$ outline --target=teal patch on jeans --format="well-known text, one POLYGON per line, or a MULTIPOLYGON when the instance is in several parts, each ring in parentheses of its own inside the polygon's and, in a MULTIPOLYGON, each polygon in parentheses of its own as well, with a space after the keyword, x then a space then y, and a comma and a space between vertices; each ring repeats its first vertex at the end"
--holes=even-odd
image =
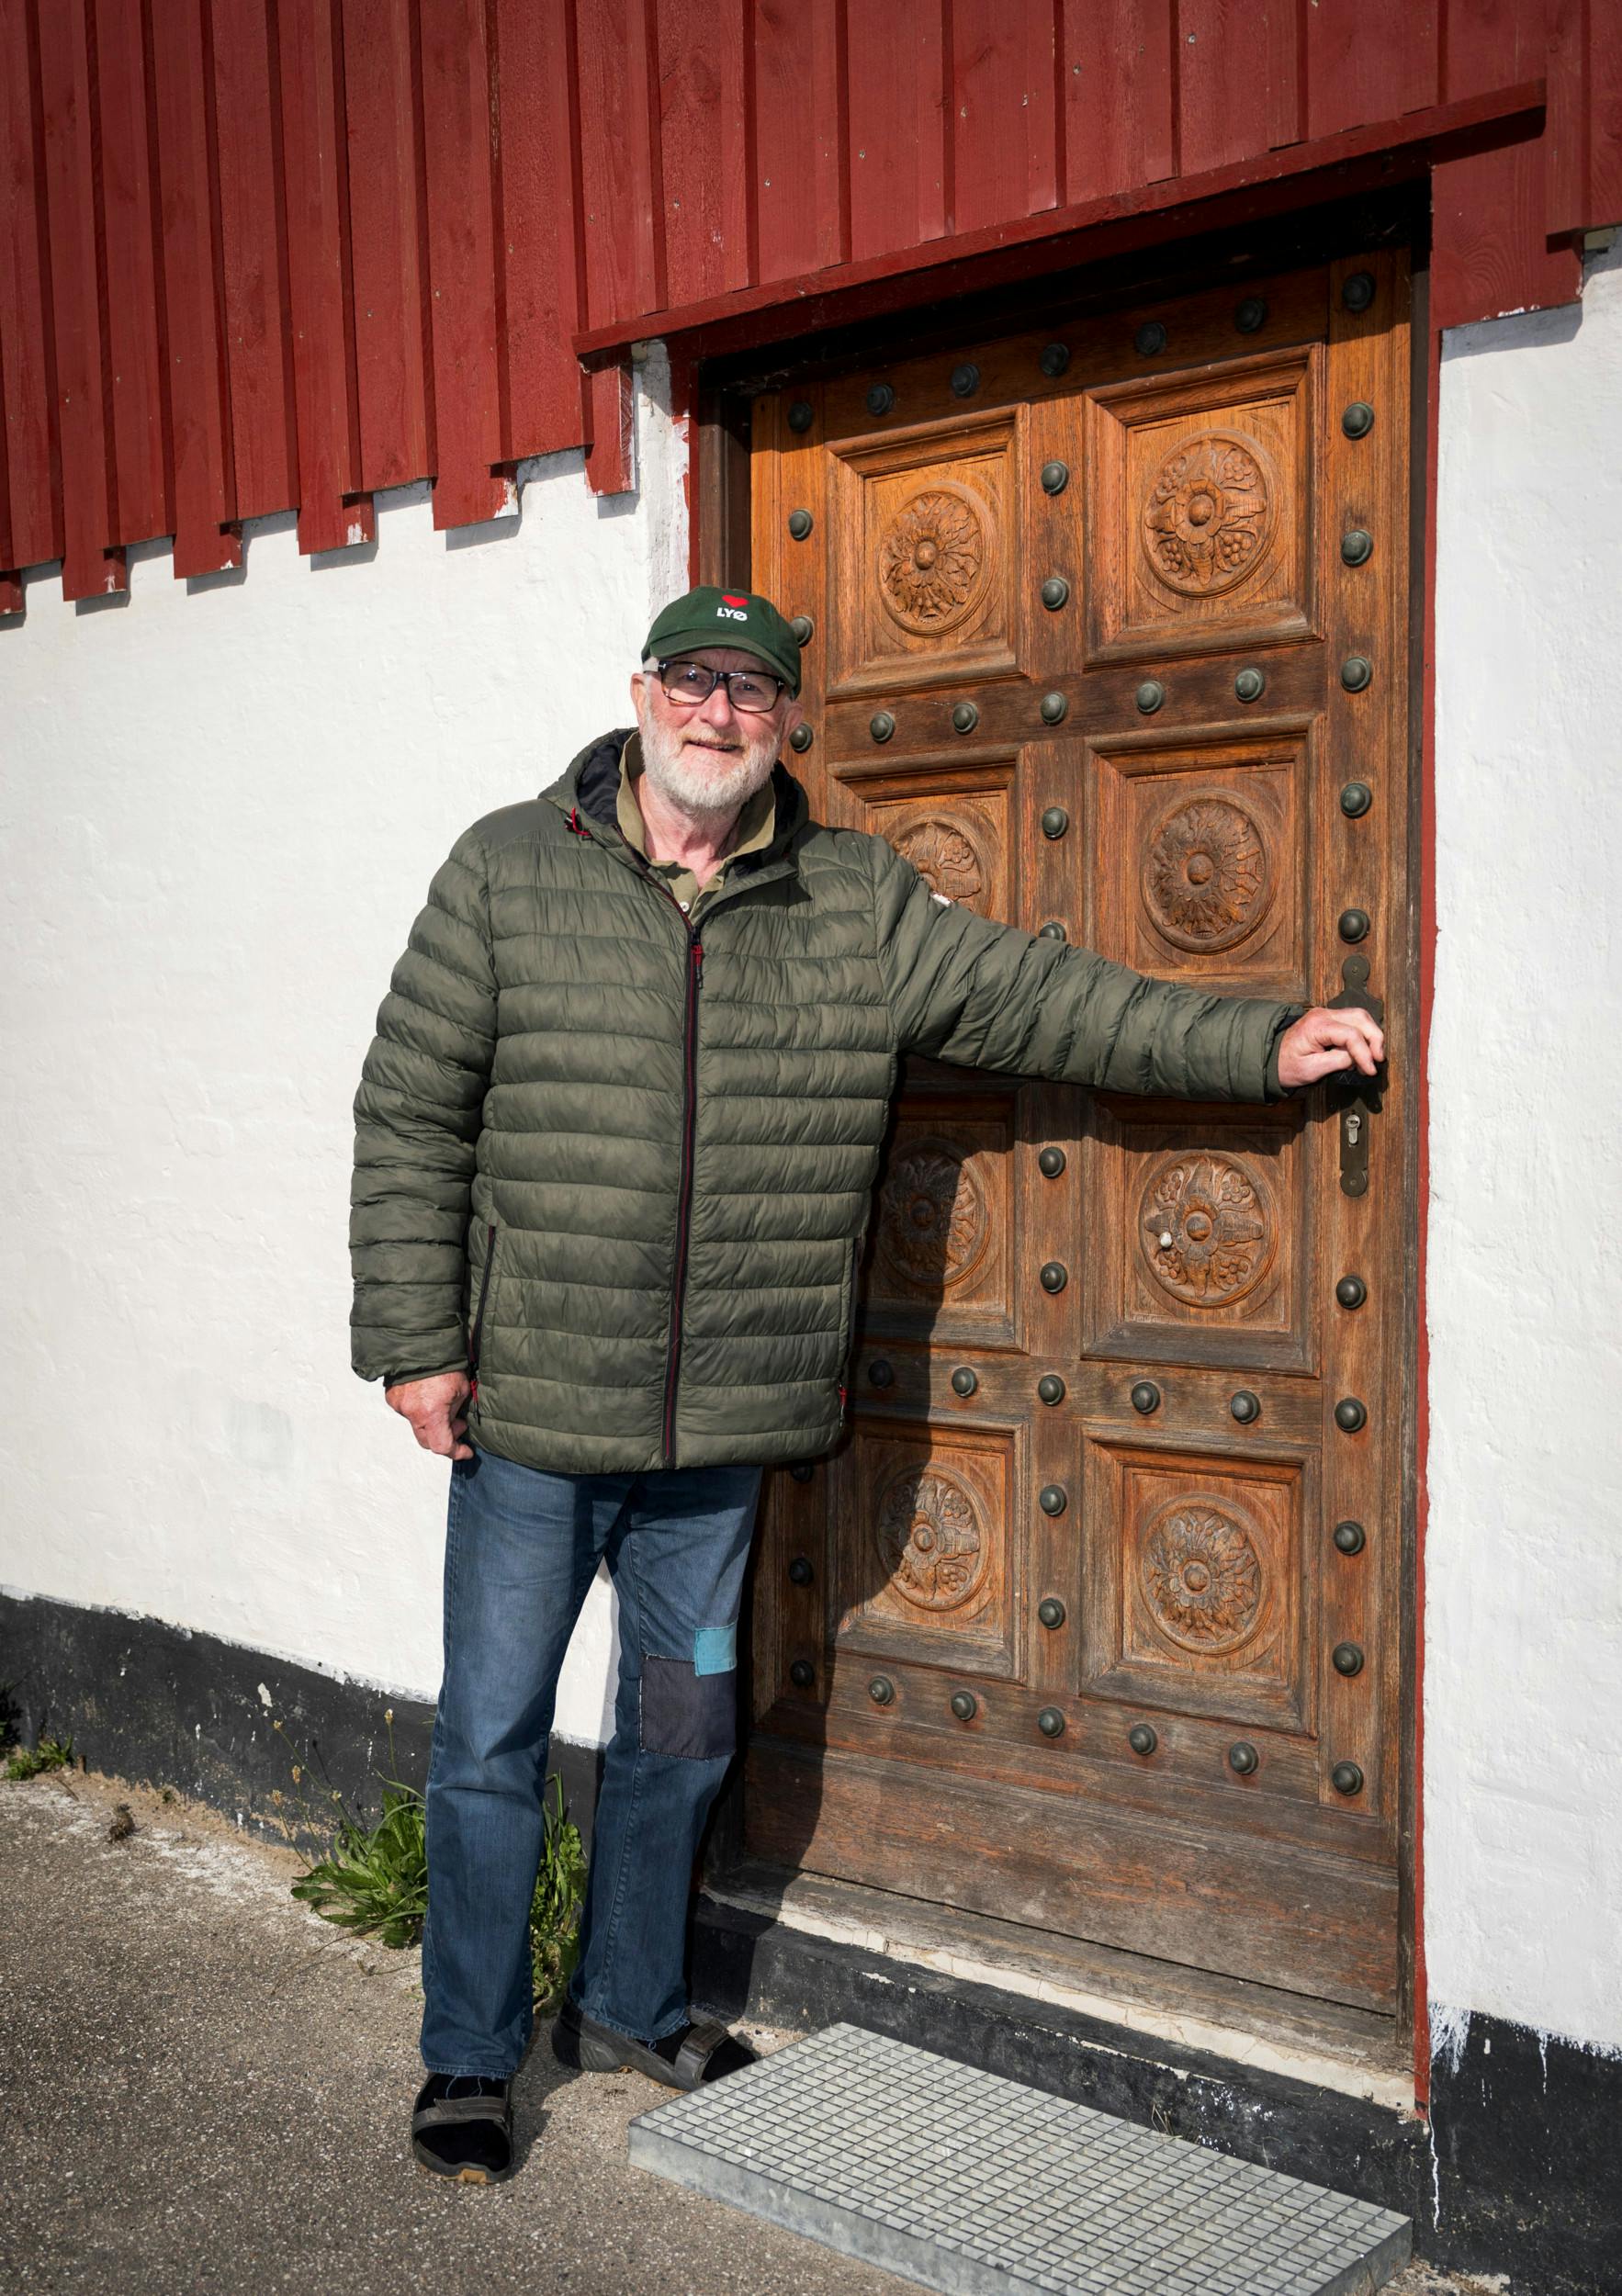
POLYGON ((723 1627, 707 1627, 695 1630, 693 1644, 693 1666, 697 1675, 724 1673, 734 1671, 737 1663, 737 1621, 723 1627))

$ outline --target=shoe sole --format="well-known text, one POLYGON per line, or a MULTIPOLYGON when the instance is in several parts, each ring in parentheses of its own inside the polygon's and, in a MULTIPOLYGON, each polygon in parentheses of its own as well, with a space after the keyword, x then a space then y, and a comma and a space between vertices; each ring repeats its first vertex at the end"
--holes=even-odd
POLYGON ((486 2185, 504 2181, 516 2174, 518 2165, 515 2160, 504 2169, 487 2169, 471 2164, 451 2165, 439 2160, 413 2139, 411 2147, 413 2157, 419 2168, 444 2180, 473 2185, 486 2185))
POLYGON ((553 2032, 553 2050, 558 2061, 573 2067, 596 2072, 634 2072, 681 2093, 685 2085, 673 2077, 673 2069, 657 2072, 642 2059, 644 2054, 661 2065, 665 2062, 650 2050, 633 2058, 626 2045, 600 2032, 580 2031, 559 2024, 553 2032))

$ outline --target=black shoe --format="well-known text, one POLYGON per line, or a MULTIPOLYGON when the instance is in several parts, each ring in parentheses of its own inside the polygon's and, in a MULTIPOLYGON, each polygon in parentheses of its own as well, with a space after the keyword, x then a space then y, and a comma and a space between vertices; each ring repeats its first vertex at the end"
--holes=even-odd
POLYGON ((511 2081, 486 2077, 430 2075, 416 2097, 411 2118, 411 2150, 418 2163, 430 2171, 467 2183, 500 2182, 513 2173, 512 2133, 511 2081))
POLYGON ((689 2091, 757 2061, 755 2054, 717 2021, 692 2022, 653 2043, 636 2041, 590 2018, 566 1997, 552 2033, 552 2047, 560 2064, 594 2071, 636 2070, 663 2085, 689 2091))

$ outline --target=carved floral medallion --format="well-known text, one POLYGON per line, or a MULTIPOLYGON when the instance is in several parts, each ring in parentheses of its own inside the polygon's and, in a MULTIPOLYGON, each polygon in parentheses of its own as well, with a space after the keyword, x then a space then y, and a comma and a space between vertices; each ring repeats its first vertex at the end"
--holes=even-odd
POLYGON ((1185 1304, 1201 1308, 1224 1307, 1241 1299, 1256 1286, 1272 1262, 1276 1227, 1272 1203, 1258 1176, 1236 1161, 1215 1154, 1177 1156, 1155 1166, 1145 1184, 1140 1212, 1142 1254, 1159 1288, 1185 1304))
POLYGON ((982 1590, 991 1554, 971 1493, 959 1480, 938 1467, 905 1469, 893 1478, 881 1496, 874 1531, 875 1546, 894 1592, 916 1608, 934 1612, 961 1608, 982 1590))
POLYGON ((1152 1615, 1159 1630, 1182 1649, 1204 1654, 1229 1650, 1244 1641, 1255 1628, 1261 1612, 1263 1591, 1261 1562, 1252 1530, 1231 1503, 1200 1496, 1173 1502, 1153 1517, 1141 1546, 1141 1583, 1152 1615))
POLYGON ((895 850, 914 865, 934 891, 948 899, 970 904, 986 889, 990 872, 986 855, 962 822, 945 815, 932 814, 909 823, 891 838, 895 850))
POLYGON ((880 1195, 875 1244, 881 1260, 910 1289, 959 1284, 978 1265, 989 1240, 989 1222, 984 1192, 958 1147, 944 1138, 924 1137, 900 1149, 890 1163, 880 1195))
POLYGON ((1176 946, 1201 953, 1224 950, 1242 940, 1257 927, 1270 904, 1272 883, 1262 836, 1250 814, 1230 798, 1208 795, 1182 802, 1163 818, 1152 835, 1143 863, 1143 881, 1145 902, 1156 929, 1176 946))
POLYGON ((986 528, 982 513, 965 490, 936 486, 915 494, 891 518, 880 537, 877 558, 879 595, 892 619, 914 635, 933 636, 962 622, 978 600, 987 568, 986 528))
POLYGON ((1143 547, 1159 580, 1176 591, 1191 596, 1207 596, 1229 589, 1259 561, 1273 527, 1271 489, 1258 448, 1233 433, 1211 432, 1184 442, 1165 459, 1151 482, 1143 518, 1143 547))

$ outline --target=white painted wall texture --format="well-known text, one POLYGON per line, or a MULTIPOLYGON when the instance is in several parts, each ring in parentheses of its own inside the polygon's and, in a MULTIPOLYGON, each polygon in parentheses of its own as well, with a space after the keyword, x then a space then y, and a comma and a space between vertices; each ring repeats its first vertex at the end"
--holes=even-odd
MULTIPOLYGON (((445 1471, 347 1369, 345 1216, 351 1099, 377 1003, 431 872, 466 823, 549 782, 582 739, 625 715, 625 680, 651 611, 684 580, 681 446, 654 400, 667 380, 656 356, 639 405, 640 497, 594 502, 573 456, 528 472, 518 522, 447 545, 419 490, 382 500, 375 563, 310 566, 284 528, 253 535, 245 573, 186 594, 162 559, 136 566, 129 605, 77 614, 40 580, 22 627, 0 632, 0 815, 9 895, 0 935, 0 1115, 11 1180, 0 1205, 2 1584, 157 1616, 425 1696, 436 1688, 445 1471)), ((1622 268, 1604 264, 1578 310, 1497 321, 1450 338, 1442 374, 1437 658, 1438 967, 1432 1082, 1430 1548, 1426 1626, 1426 1951, 1443 2037, 1484 2010, 1605 2045, 1622 2043, 1616 1916, 1622 1890, 1618 1311, 1618 1010, 1613 956, 1619 833, 1622 268)), ((599 1585, 567 1671, 558 1727, 586 1741, 606 1735, 612 1626, 599 1585)))
POLYGON ((1428 1255, 1431 1431, 1425 1622, 1425 1933, 1430 1987, 1444 2038, 1462 2013, 1487 2011, 1603 2046, 1622 2047, 1622 1164, 1617 906, 1622 863, 1622 247, 1593 268, 1581 306, 1463 328, 1447 338, 1441 374, 1436 635, 1436 985, 1430 1044, 1431 1194, 1428 1255))
MULTIPOLYGON (((165 547, 136 556, 128 604, 75 613, 52 578, 30 582, 24 624, 0 627, 0 841, 6 861, 0 950, 0 1129, 8 1176, 0 1207, 0 1585, 159 1617, 432 1698, 437 1688, 445 1469, 347 1367, 346 1199, 353 1092, 391 969, 434 870, 468 823, 552 782, 584 739, 629 717, 627 682, 654 610, 686 584, 685 448, 668 420, 668 367, 658 352, 640 377, 637 497, 593 499, 577 453, 525 467, 519 516, 448 539, 434 532, 425 488, 379 497, 377 548, 320 564, 299 557, 288 520, 251 527, 243 575, 176 584, 165 547)), ((596 1587, 560 1694, 558 1730, 589 1742, 603 1738, 610 1604, 596 1587)))

